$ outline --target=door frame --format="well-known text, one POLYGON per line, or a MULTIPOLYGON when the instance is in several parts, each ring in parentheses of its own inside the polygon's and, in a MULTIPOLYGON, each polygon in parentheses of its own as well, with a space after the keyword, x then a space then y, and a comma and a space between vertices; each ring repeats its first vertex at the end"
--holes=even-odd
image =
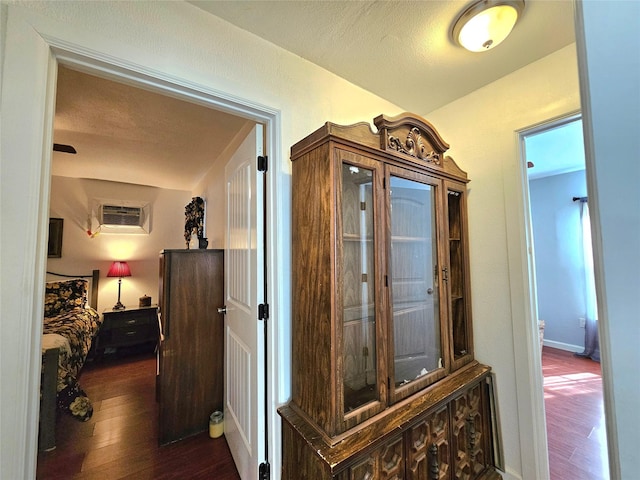
MULTIPOLYGON (((283 256, 275 242, 283 195, 274 193, 286 186, 286 175, 281 166, 281 114, 279 110, 240 97, 215 90, 210 87, 100 51, 92 50, 67 38, 59 38, 51 35, 49 24, 39 22, 10 5, 9 27, 29 40, 23 44, 22 60, 29 64, 35 78, 33 84, 43 87, 42 97, 34 99, 29 114, 36 118, 41 114, 42 122, 30 126, 34 146, 26 153, 33 167, 26 174, 37 195, 23 209, 22 230, 35 233, 23 247, 26 252, 36 252, 31 258, 24 258, 22 272, 29 272, 33 275, 20 284, 21 291, 28 293, 15 301, 22 307, 16 321, 28 326, 25 331, 16 332, 16 344, 27 367, 22 374, 23 379, 15 388, 26 393, 29 403, 17 407, 16 415, 21 416, 25 431, 17 435, 13 454, 19 460, 6 471, 21 470, 20 477, 35 478, 37 454, 38 422, 40 371, 41 317, 42 303, 47 257, 41 253, 46 251, 52 154, 49 147, 53 137, 53 124, 58 64, 64 64, 78 70, 160 93, 245 118, 264 125, 265 154, 270 158, 270 169, 265 173, 268 190, 266 201, 266 223, 272 227, 266 233, 267 244, 266 255, 269 295, 265 301, 271 305, 267 346, 269 354, 266 368, 273 373, 265 387, 271 408, 265 420, 271 433, 267 456, 274 472, 280 470, 280 431, 275 407, 279 402, 279 395, 285 388, 282 368, 284 352, 277 344, 282 342, 283 329, 277 326, 287 322, 286 315, 279 321, 280 303, 284 302, 286 285, 276 282, 282 270, 283 256)), ((260 368, 265 368, 261 357, 260 368)), ((261 408, 258 415, 265 415, 261 408)))
POLYGON ((535 413, 532 418, 533 434, 533 451, 536 458, 536 474, 539 479, 549 479, 549 463, 548 454, 549 450, 544 402, 544 379, 542 369, 542 355, 539 348, 538 316, 538 308, 536 284, 535 256, 533 238, 533 228, 531 214, 531 205, 526 160, 525 137, 580 119, 583 115, 579 109, 519 129, 515 132, 518 145, 518 162, 521 198, 523 207, 521 212, 523 223, 521 227, 523 232, 521 250, 526 253, 526 258, 523 257, 523 284, 525 293, 524 304, 527 317, 522 325, 526 325, 522 332, 526 343, 527 365, 532 394, 527 400, 535 413))

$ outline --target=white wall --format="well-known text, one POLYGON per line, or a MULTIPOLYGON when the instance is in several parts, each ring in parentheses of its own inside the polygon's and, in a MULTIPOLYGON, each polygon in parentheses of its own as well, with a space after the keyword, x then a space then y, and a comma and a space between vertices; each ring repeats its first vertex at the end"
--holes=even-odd
POLYGON ((198 196, 204 199, 206 203, 205 214, 206 236, 208 240, 208 248, 224 249, 225 245, 225 240, 224 235, 226 231, 226 186, 224 180, 224 168, 226 164, 242 142, 251 131, 254 125, 253 122, 247 122, 216 160, 213 164, 209 171, 192 190, 192 196, 198 196))
MULTIPOLYGON (((380 113, 396 115, 401 109, 303 60, 183 2, 32 2, 8 6, 7 38, 2 97, 1 215, 0 260, 2 264, 0 363, 2 382, 13 387, 0 390, 0 478, 30 478, 35 475, 36 413, 39 364, 38 352, 42 305, 41 294, 46 262, 46 229, 48 212, 52 103, 53 71, 51 43, 90 57, 127 67, 207 94, 216 94, 247 107, 266 108, 276 113, 282 135, 273 138, 272 175, 277 177, 277 190, 271 193, 276 209, 273 221, 276 243, 272 247, 276 253, 269 270, 280 282, 278 303, 272 312, 272 337, 279 357, 272 371, 284 371, 285 381, 289 362, 289 196, 289 147, 328 120, 345 124, 372 119, 380 113), (17 224, 23 225, 18 239, 13 233, 17 224)), ((273 405, 289 396, 288 381, 275 385, 273 405)), ((279 470, 279 443, 276 436, 270 443, 272 468, 279 470)))
POLYGON ((117 301, 117 279, 105 277, 113 260, 128 260, 133 276, 122 279, 121 300, 126 307, 136 307, 140 297, 146 294, 151 297, 154 304, 158 302, 158 272, 159 252, 166 248, 184 248, 184 208, 191 200, 190 192, 104 181, 51 176, 50 216, 64 218, 62 258, 48 258, 46 270, 66 274, 88 274, 94 269, 100 269, 99 312, 112 307, 117 301), (149 234, 98 234, 92 238, 87 233, 87 217, 95 198, 150 203, 151 227, 149 234))
POLYGON ((586 179, 584 169, 580 171, 550 176, 529 181, 529 189, 534 240, 538 314, 539 318, 545 321, 544 339, 546 345, 574 352, 584 351, 585 329, 580 327, 579 318, 585 318, 585 278, 580 209, 580 202, 573 202, 573 197, 586 197, 586 179))
POLYGON ((640 177, 640 136, 637 131, 640 120, 640 2, 619 1, 611 2, 584 1, 577 4, 578 21, 577 36, 581 77, 587 80, 581 83, 585 132, 587 183, 592 223, 598 305, 607 435, 610 452, 611 480, 636 478, 640 469, 640 416, 637 409, 640 404, 640 382, 637 375, 640 362, 640 274, 640 191, 637 184, 640 177))
POLYGON ((449 153, 470 177, 468 202, 470 233, 470 260, 475 352, 478 360, 492 366, 497 376, 497 394, 501 418, 503 440, 508 478, 543 479, 546 475, 546 452, 536 449, 540 442, 544 443, 544 429, 536 428, 534 415, 541 415, 543 407, 541 384, 537 388, 529 370, 530 364, 540 359, 535 347, 537 338, 533 337, 533 316, 527 304, 528 290, 524 203, 524 168, 519 162, 520 158, 517 131, 579 109, 579 92, 575 46, 571 45, 443 107, 426 116, 439 130, 444 139, 451 144, 449 153))
POLYGON ((7 11, 7 7, 4 3, 0 3, 0 91, 2 87, 2 79, 1 79, 3 68, 4 60, 3 62, 6 40, 6 33, 7 11))

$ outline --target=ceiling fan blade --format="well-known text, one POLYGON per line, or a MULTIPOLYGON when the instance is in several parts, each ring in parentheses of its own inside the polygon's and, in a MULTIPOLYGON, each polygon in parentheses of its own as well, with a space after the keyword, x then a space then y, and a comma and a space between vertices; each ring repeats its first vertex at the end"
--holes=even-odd
POLYGON ((69 145, 53 143, 53 151, 56 151, 66 153, 75 154, 77 153, 76 149, 73 146, 69 145))

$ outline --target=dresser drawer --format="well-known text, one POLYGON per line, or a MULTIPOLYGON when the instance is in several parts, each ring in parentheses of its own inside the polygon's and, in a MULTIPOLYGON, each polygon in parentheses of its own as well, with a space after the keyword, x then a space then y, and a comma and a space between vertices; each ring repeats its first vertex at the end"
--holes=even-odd
POLYGON ((155 331, 149 323, 145 325, 135 325, 113 329, 111 331, 111 343, 123 346, 133 344, 137 344, 143 342, 156 340, 155 331))
POLYGON ((105 326, 106 328, 111 329, 151 324, 153 322, 157 322, 155 311, 150 311, 148 312, 130 312, 126 315, 113 315, 109 317, 109 320, 105 326))

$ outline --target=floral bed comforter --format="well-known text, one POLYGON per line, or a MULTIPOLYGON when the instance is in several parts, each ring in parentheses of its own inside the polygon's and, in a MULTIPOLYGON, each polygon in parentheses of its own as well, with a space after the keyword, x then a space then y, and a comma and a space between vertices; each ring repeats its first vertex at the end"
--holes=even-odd
POLYGON ((96 311, 90 308, 79 308, 51 317, 45 317, 43 334, 59 334, 68 341, 69 348, 60 348, 57 384, 57 400, 58 408, 68 412, 79 420, 86 421, 92 417, 93 409, 90 401, 78 383, 77 378, 84 363, 92 343, 93 338, 100 325, 101 317, 96 311))

